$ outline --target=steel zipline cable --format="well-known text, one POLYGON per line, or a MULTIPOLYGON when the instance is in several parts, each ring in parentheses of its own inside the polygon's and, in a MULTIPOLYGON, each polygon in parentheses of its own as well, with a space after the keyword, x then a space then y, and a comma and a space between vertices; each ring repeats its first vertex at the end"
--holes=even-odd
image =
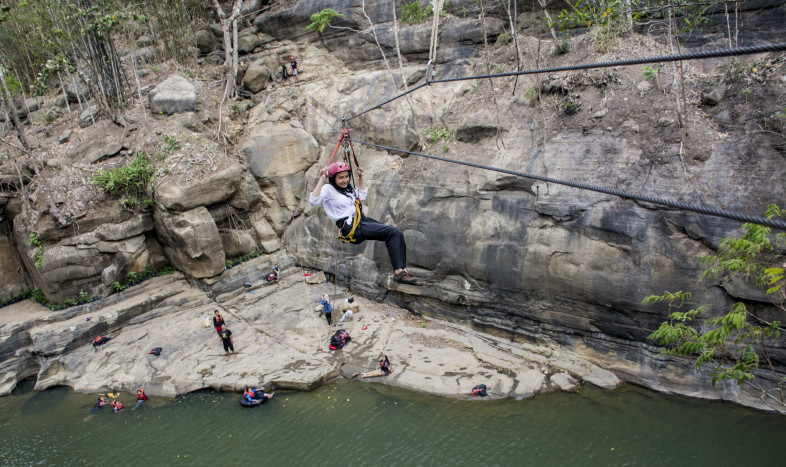
POLYGON ((352 142, 388 151, 418 156, 445 162, 457 164, 551 183, 612 195, 625 199, 629 199, 698 213, 707 215, 763 225, 769 227, 786 230, 786 221, 742 214, 688 203, 673 201, 661 198, 581 183, 494 167, 477 163, 461 161, 437 156, 388 147, 354 139, 350 139, 352 142))
POLYGON ((691 52, 688 53, 612 61, 525 70, 493 74, 477 75, 462 77, 429 80, 430 70, 426 73, 427 81, 409 90, 383 102, 345 119, 346 122, 385 105, 427 85, 435 83, 443 83, 459 81, 506 77, 514 76, 600 68, 672 62, 677 61, 745 55, 761 53, 782 51, 786 50, 786 42, 751 46, 738 48, 691 52))

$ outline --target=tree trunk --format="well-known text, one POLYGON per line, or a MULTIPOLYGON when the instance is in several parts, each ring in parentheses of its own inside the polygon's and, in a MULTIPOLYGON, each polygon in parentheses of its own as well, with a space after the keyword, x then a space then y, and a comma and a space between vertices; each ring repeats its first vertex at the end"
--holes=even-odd
POLYGON ((12 99, 5 80, 2 67, 0 67, 0 85, 3 91, 4 99, 0 99, 0 102, 4 102, 5 107, 10 107, 7 112, 17 132, 17 136, 22 146, 20 149, 28 158, 28 163, 35 173, 36 179, 39 183, 48 201, 50 212, 61 227, 67 226, 67 221, 57 207, 52 196, 50 187, 47 181, 41 176, 36 162, 26 138, 15 109, 11 104, 12 99))
POLYGON ((222 27, 224 37, 225 59, 224 65, 225 71, 225 89, 222 101, 222 106, 226 99, 235 97, 237 89, 236 81, 238 61, 237 44, 237 23, 236 21, 244 0, 235 0, 230 16, 228 18, 217 0, 212 0, 213 7, 222 27))

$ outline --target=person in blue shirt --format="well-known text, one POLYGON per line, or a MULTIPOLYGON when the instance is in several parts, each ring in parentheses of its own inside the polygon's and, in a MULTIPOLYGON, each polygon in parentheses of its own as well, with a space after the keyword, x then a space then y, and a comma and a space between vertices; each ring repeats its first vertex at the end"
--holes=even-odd
POLYGON ((327 322, 329 326, 332 324, 332 320, 331 316, 332 312, 332 307, 330 303, 330 299, 328 295, 322 295, 321 303, 323 307, 323 312, 326 318, 327 322))

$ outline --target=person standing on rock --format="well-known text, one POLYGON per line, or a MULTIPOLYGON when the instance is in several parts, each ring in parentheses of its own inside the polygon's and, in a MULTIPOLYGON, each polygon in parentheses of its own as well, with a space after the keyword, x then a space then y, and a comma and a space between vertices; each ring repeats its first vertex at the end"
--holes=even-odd
MULTIPOLYGON (((352 229, 354 216, 356 209, 355 199, 362 201, 366 199, 367 191, 361 166, 356 168, 358 177, 358 188, 353 187, 350 183, 350 168, 345 162, 335 162, 321 169, 317 185, 310 195, 309 201, 312 206, 323 205, 326 214, 339 228, 342 236, 349 235, 352 229)), ((357 244, 367 240, 377 240, 385 242, 394 272, 394 281, 404 284, 414 285, 418 286, 422 284, 406 270, 406 245, 404 237, 401 231, 395 227, 381 223, 361 213, 362 217, 353 234, 357 244)))
POLYGON ((287 68, 285 63, 282 59, 281 63, 282 71, 282 85, 285 85, 289 76, 287 68))
POLYGON ((330 299, 328 295, 324 294, 321 299, 321 303, 323 307, 322 311, 326 318, 329 327, 332 323, 332 307, 330 303, 330 299))
POLYGON ((222 326, 226 323, 225 322, 223 318, 219 312, 220 311, 216 309, 214 312, 213 323, 213 325, 220 339, 221 339, 220 335, 222 330, 222 326))
POLYGON ((298 69, 297 66, 298 66, 297 61, 296 61, 294 56, 291 56, 290 59, 291 60, 290 64, 292 72, 292 76, 295 78, 297 83, 299 83, 298 69))
POLYGON ((230 349, 236 359, 236 354, 233 343, 232 332, 227 328, 226 324, 222 324, 219 334, 222 340, 223 347, 226 352, 226 355, 229 360, 230 354, 230 349))

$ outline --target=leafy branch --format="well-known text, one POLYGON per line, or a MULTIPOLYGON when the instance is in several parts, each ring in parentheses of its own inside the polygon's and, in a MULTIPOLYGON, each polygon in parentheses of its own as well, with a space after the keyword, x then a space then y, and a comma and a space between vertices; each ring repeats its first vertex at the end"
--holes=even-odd
MULTIPOLYGON (((769 355, 767 342, 780 338, 781 326, 780 321, 776 320, 770 322, 755 314, 742 302, 734 303, 726 314, 706 319, 707 327, 695 325, 696 320, 707 312, 703 305, 686 311, 680 311, 683 306, 692 305, 690 292, 667 292, 661 295, 653 295, 644 299, 643 303, 665 303, 668 308, 667 319, 648 338, 658 341, 661 346, 661 354, 693 357, 695 369, 701 369, 708 365, 714 366, 711 372, 713 387, 717 382, 731 380, 740 385, 753 382, 763 358, 777 385, 778 401, 782 409, 786 408, 781 377, 777 373, 769 355)), ((769 228, 758 224, 746 223, 742 228, 745 232, 741 238, 727 238, 722 241, 717 254, 701 256, 700 261, 707 267, 702 277, 721 279, 726 282, 739 278, 761 290, 773 306, 782 311, 786 311, 786 289, 784 282, 784 263, 786 247, 786 233, 780 233, 773 236, 769 228)), ((766 218, 783 217, 785 213, 776 205, 771 205, 766 212, 766 218)), ((756 385, 762 393, 769 395, 767 388, 756 385)))

